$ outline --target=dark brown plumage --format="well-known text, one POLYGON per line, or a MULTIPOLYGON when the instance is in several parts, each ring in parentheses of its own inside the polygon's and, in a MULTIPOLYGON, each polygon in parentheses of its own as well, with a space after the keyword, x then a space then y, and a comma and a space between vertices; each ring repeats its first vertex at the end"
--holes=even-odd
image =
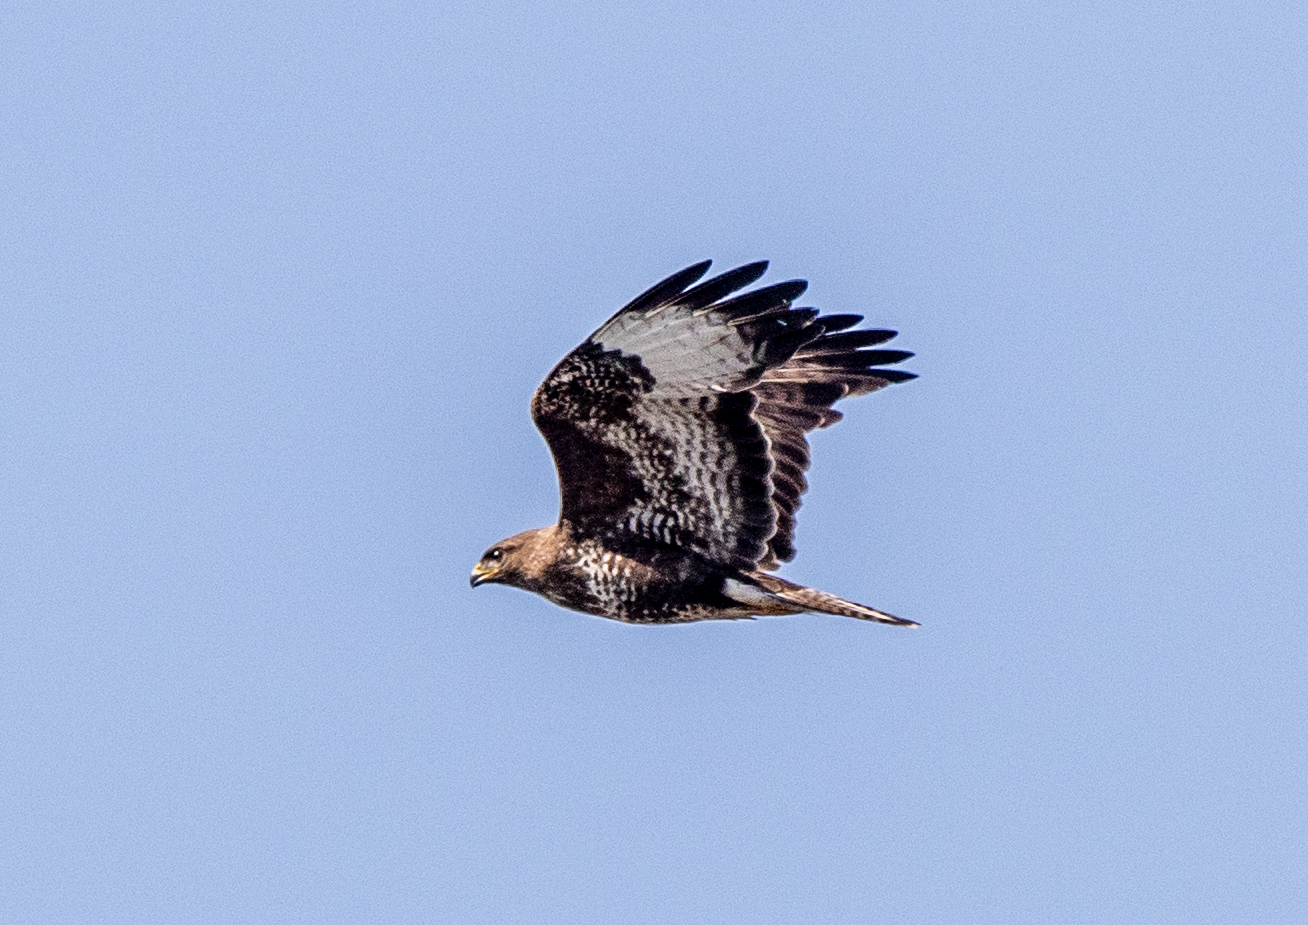
POLYGON ((695 285, 711 265, 706 261, 674 274, 632 301, 554 368, 532 399, 532 415, 555 457, 562 497, 559 524, 515 535, 491 547, 473 571, 472 584, 503 582, 537 593, 564 607, 627 622, 667 623, 818 611, 902 625, 912 622, 766 574, 795 555, 793 530, 810 460, 806 432, 839 421, 835 401, 914 378, 912 373, 882 368, 913 356, 905 351, 870 349, 896 336, 889 330, 848 330, 862 320, 858 315, 819 315, 815 309, 791 307, 807 285, 803 280, 783 282, 730 297, 762 276, 766 262, 743 266, 695 285))

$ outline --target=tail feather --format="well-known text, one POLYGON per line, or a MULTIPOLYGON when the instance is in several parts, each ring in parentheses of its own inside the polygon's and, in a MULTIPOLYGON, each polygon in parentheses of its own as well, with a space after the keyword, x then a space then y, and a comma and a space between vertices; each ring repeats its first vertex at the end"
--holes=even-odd
POLYGON ((902 618, 814 589, 804 587, 763 572, 753 572, 748 576, 772 597, 797 608, 796 612, 809 611, 850 617, 900 626, 919 626, 916 622, 902 618))

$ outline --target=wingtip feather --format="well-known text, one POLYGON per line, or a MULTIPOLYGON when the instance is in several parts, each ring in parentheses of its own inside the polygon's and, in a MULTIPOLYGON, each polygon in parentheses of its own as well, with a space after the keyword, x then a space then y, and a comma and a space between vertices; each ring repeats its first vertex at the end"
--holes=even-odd
POLYGON ((712 264, 712 260, 703 260, 679 271, 658 282, 629 302, 620 312, 643 310, 651 309, 680 295, 707 273, 712 264))

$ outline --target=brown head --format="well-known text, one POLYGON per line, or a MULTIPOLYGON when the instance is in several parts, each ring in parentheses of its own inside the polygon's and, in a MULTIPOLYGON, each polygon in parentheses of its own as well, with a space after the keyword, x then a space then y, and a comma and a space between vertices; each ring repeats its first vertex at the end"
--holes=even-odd
POLYGON ((487 583, 502 583, 529 590, 535 590, 537 582, 549 564, 554 560, 556 552, 555 535, 557 528, 552 526, 523 532, 500 541, 487 550, 472 571, 470 582, 472 587, 487 583))

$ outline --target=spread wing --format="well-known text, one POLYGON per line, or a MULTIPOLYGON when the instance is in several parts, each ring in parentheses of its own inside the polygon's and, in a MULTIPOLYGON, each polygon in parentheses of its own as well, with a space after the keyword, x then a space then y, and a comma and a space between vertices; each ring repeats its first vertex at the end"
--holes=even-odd
POLYGON ((752 390, 759 400, 754 413, 767 435, 774 464, 772 501, 777 510, 777 530, 769 539, 767 556, 757 566, 765 571, 793 558, 796 551, 793 544, 796 513, 808 484, 804 475, 810 464, 810 450, 806 438, 807 431, 837 423, 843 415, 831 406, 842 397, 866 394, 888 385, 917 378, 912 372, 875 367, 896 364, 914 355, 907 351, 866 349, 891 340, 898 332, 883 329, 847 331, 863 319, 857 315, 818 316, 815 323, 823 327, 822 335, 799 349, 787 362, 767 370, 752 390))
POLYGON ((554 454, 562 495, 561 517, 581 532, 619 543, 625 538, 652 541, 691 550, 714 562, 741 569, 771 568, 793 556, 794 515, 804 490, 809 457, 805 432, 840 418, 830 406, 840 398, 914 377, 910 373, 872 368, 912 356, 906 352, 862 349, 894 337, 890 331, 845 331, 862 319, 847 315, 819 317, 816 309, 791 307, 808 284, 797 279, 729 297, 764 274, 766 262, 747 265, 695 285, 710 267, 707 261, 675 274, 632 301, 554 368, 533 398, 533 417, 554 454))

